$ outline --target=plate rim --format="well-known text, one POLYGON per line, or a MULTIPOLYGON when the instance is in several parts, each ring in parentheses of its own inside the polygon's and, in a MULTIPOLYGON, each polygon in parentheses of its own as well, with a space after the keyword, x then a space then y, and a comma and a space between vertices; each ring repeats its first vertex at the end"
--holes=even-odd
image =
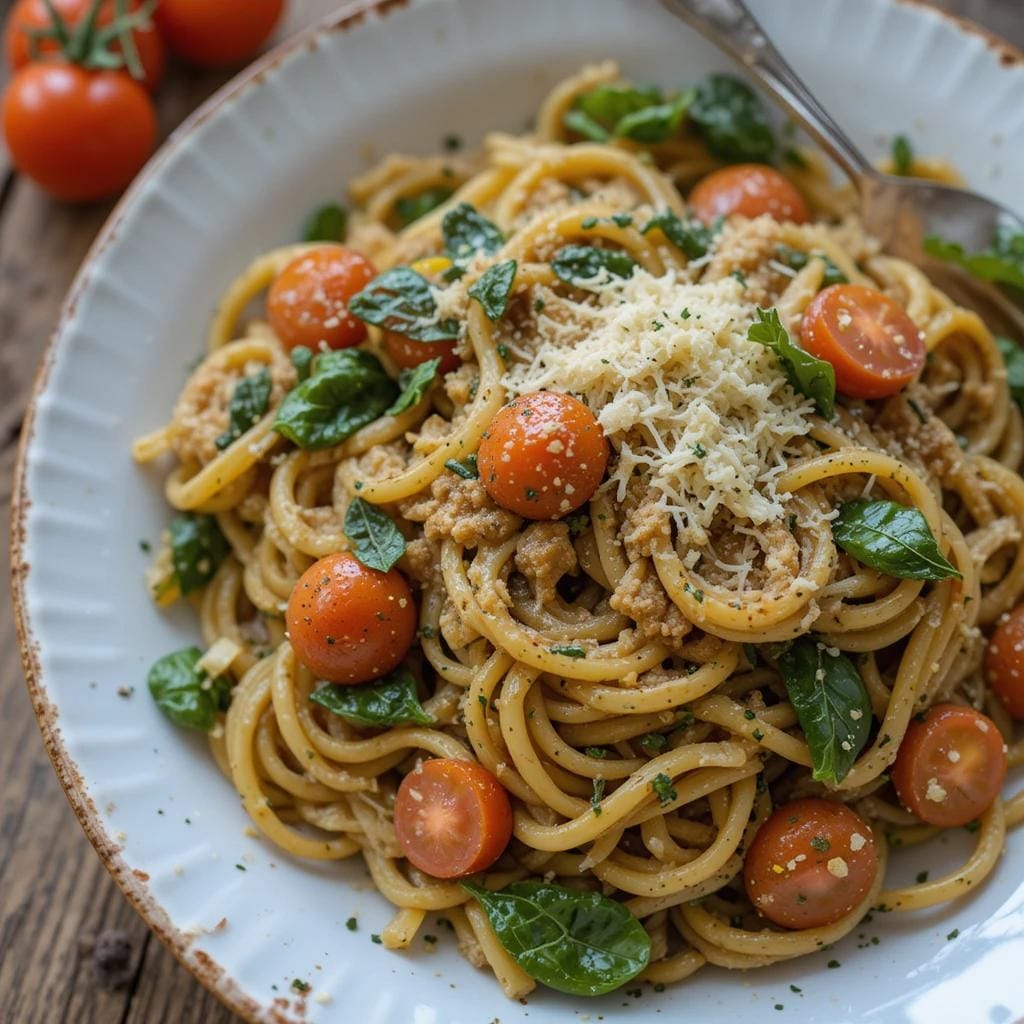
MULTIPOLYGON (((79 298, 89 286, 97 260, 117 238, 119 228, 150 181, 156 177, 168 161, 211 116, 261 84, 267 74, 302 48, 315 46, 322 35, 356 29, 369 14, 382 17, 413 4, 417 0, 346 0, 338 9, 263 54, 212 94, 175 128, 116 203, 86 253, 61 304, 57 321, 46 340, 25 410, 13 474, 8 538, 13 616, 25 683, 49 760, 78 822, 102 863, 128 902, 180 965, 227 1008, 250 1024, 257 1024, 267 1008, 244 992, 223 966, 203 950, 193 948, 195 935, 175 924, 147 888, 148 874, 130 867, 121 855, 122 846, 108 834, 76 763, 65 748, 59 724, 59 711, 46 692, 39 656, 40 645, 34 636, 26 588, 31 567, 26 558, 28 516, 32 505, 27 478, 29 450, 34 438, 39 401, 48 386, 59 341, 76 315, 79 298)), ((1024 50, 970 19, 941 10, 927 0, 885 0, 894 7, 903 6, 948 23, 959 35, 979 37, 997 58, 1001 71, 1024 66, 1024 50)))

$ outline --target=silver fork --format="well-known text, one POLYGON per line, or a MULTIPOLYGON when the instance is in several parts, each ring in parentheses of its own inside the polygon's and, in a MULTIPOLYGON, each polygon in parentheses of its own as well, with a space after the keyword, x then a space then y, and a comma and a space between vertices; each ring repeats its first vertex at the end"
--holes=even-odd
POLYGON ((1013 212, 987 198, 966 190, 920 179, 888 175, 876 169, 819 102, 776 49, 743 0, 661 0, 664 6, 746 67, 758 82, 779 102, 850 178, 860 197, 862 220, 868 232, 878 238, 887 252, 916 264, 953 299, 975 309, 992 329, 1024 338, 1024 301, 987 282, 979 281, 957 265, 934 259, 923 249, 923 240, 931 234, 960 243, 969 253, 990 247, 999 227, 1024 233, 1024 221, 1013 212))

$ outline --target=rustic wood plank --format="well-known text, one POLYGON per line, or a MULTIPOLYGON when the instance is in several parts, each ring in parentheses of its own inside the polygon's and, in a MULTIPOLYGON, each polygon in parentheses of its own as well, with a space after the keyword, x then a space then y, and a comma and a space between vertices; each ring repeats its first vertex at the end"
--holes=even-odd
MULTIPOLYGON (((120 894, 94 854, 68 808, 40 742, 24 687, 12 626, 9 593, 0 588, 0 719, 5 725, 0 750, 0 930, 0 1021, 21 1024, 226 1024, 237 1019, 197 984, 151 934, 120 894), (111 990, 98 985, 84 941, 111 928, 124 932, 132 946, 132 976, 125 987, 111 990)), ((6 154, 0 153, 0 532, 6 534, 15 443, 37 363, 67 287, 108 207, 72 208, 50 203, 30 184, 9 176, 6 154)), ((161 125, 167 131, 219 84, 225 76, 174 69, 160 98, 161 125)), ((1019 45, 1024 45, 1024 22, 1018 0, 943 0, 946 10, 984 23, 1019 45)), ((318 19, 335 6, 334 0, 294 0, 281 35, 318 19)), ((0 552, 0 572, 8 573, 6 546, 0 552)), ((0 3, 0 18, 10 3, 0 3)))

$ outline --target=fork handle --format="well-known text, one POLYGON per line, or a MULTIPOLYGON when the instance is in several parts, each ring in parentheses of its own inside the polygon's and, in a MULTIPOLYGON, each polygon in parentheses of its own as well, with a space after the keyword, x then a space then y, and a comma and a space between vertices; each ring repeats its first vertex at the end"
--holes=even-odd
POLYGON ((786 107, 796 120, 825 150, 854 181, 864 177, 873 177, 878 173, 864 155, 827 112, 774 46, 743 0, 662 0, 662 4, 723 50, 747 67, 767 90, 786 107))

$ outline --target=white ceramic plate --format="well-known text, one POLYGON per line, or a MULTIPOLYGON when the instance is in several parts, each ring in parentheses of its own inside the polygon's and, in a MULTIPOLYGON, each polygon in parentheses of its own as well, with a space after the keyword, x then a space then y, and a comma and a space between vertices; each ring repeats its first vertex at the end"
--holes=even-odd
MULTIPOLYGON (((165 420, 222 288, 255 253, 293 238, 307 209, 340 190, 369 157, 393 151, 430 152, 453 130, 474 144, 489 128, 520 129, 550 85, 585 62, 613 56, 636 78, 683 85, 726 63, 651 0, 389 0, 366 16, 351 7, 226 90, 172 139, 118 208, 77 279, 41 374, 20 465, 12 563, 30 686, 53 761, 86 831, 128 895, 165 941, 221 997, 254 1021, 360 1021, 366 1024, 479 1024, 582 1019, 649 1023, 681 1012, 702 1023, 746 1018, 816 1021, 1003 1022, 1024 1015, 1024 841, 1016 835, 996 873, 972 899, 932 914, 878 919, 832 951, 747 975, 708 969, 680 988, 585 1003, 540 990, 524 1005, 506 1002, 490 976, 463 963, 444 929, 437 947, 398 956, 370 942, 390 915, 358 864, 320 866, 296 862, 246 832, 247 818, 201 742, 163 719, 144 691, 145 672, 155 656, 194 639, 196 627, 188 613, 159 614, 145 596, 140 539, 155 539, 168 517, 158 479, 131 464, 129 441, 165 420), (312 985, 304 1000, 288 988, 295 977, 312 985)), ((1024 64, 992 40, 923 8, 892 0, 758 0, 753 4, 782 49, 859 142, 879 155, 895 132, 908 132, 923 152, 950 155, 976 187, 1024 211, 1024 64)))

